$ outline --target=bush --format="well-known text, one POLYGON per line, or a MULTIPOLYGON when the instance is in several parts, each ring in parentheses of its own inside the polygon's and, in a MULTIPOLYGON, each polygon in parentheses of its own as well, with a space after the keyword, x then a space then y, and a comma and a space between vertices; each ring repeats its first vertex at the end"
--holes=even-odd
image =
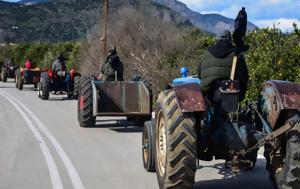
POLYGON ((277 28, 258 29, 251 33, 247 38, 248 43, 250 44, 251 48, 246 57, 250 78, 246 100, 252 100, 256 99, 259 94, 261 87, 262 83, 268 80, 286 80, 294 82, 300 82, 300 40, 297 27, 298 26, 294 25, 296 31, 289 33, 283 33, 277 28))
POLYGON ((10 46, 2 48, 0 52, 0 61, 9 58, 14 58, 16 64, 20 66, 24 66, 25 59, 30 59, 34 66, 43 69, 51 68, 53 62, 61 52, 67 60, 67 68, 70 69, 72 68, 79 69, 80 65, 77 61, 77 56, 79 52, 80 47, 80 43, 74 42, 54 43, 34 42, 29 43, 23 43, 10 46))

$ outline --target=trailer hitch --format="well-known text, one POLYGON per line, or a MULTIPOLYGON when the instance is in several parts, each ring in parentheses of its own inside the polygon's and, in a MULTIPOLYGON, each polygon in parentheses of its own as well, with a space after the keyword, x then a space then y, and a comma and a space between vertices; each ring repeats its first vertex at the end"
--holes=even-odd
POLYGON ((288 120, 284 125, 273 132, 269 134, 263 138, 259 141, 252 147, 245 151, 245 154, 251 152, 251 151, 256 149, 262 146, 276 138, 284 133, 288 131, 292 128, 297 124, 300 123, 300 117, 299 115, 295 115, 295 116, 288 120))

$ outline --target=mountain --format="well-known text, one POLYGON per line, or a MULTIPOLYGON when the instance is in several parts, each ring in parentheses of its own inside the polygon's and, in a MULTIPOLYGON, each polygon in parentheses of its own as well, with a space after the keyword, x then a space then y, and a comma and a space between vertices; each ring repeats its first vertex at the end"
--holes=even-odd
MULTIPOLYGON (((88 31, 100 22, 102 14, 103 0, 52 0, 48 2, 33 4, 38 0, 26 0, 22 3, 29 2, 34 3, 29 5, 17 3, 11 3, 0 1, 0 43, 4 41, 16 42, 40 40, 53 42, 62 41, 75 40, 83 38, 87 35, 88 31)), ((153 3, 148 0, 114 0, 110 2, 110 12, 114 12, 122 8, 129 7, 138 10, 146 15, 158 17, 167 22, 172 22, 179 26, 186 25, 192 26, 192 24, 185 19, 179 14, 167 7, 153 3)))
POLYGON ((21 0, 17 2, 18 4, 31 5, 36 4, 49 2, 51 0, 21 0))
MULTIPOLYGON (((189 20, 193 25, 209 32, 217 34, 220 30, 228 29, 232 31, 234 27, 234 20, 223 16, 218 14, 201 14, 197 12, 195 12, 190 9, 183 3, 176 0, 151 0, 155 3, 160 4, 164 6, 166 6, 173 10, 177 12, 185 18, 189 20)), ((250 22, 248 22, 248 30, 252 30, 256 28, 258 26, 256 26, 250 22)))

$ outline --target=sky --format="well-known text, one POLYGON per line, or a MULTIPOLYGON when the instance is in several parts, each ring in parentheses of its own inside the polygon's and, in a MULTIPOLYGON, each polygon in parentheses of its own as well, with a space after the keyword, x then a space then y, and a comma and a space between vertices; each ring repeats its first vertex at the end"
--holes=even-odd
MULTIPOLYGON (((295 21, 300 27, 300 0, 178 0, 188 5, 187 6, 191 9, 197 12, 202 13, 217 13, 230 18, 235 18, 237 13, 241 7, 245 7, 248 14, 248 20, 250 21, 259 27, 273 27, 274 24, 280 28, 284 31, 289 31, 293 29, 292 25, 295 21)), ((6 1, 15 2, 19 0, 8 0, 6 1)))
POLYGON ((300 27, 300 0, 178 0, 188 5, 187 6, 191 9, 197 12, 204 13, 217 13, 230 18, 235 18, 237 14, 241 7, 245 7, 248 14, 248 20, 250 21, 259 27, 273 27, 274 24, 279 28, 285 31, 291 31, 293 27, 292 25, 295 21, 300 27))

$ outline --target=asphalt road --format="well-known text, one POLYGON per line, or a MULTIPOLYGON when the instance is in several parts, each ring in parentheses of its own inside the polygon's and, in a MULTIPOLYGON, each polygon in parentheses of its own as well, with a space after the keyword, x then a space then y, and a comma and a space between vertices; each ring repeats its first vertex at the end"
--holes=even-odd
MULTIPOLYGON (((49 101, 42 101, 37 96, 37 92, 33 90, 32 86, 24 86, 24 91, 18 91, 13 83, 0 83, 0 189, 68 189, 72 188, 81 189, 158 189, 156 174, 145 172, 142 165, 141 142, 141 129, 134 126, 122 118, 98 118, 96 128, 80 128, 77 121, 76 105, 77 101, 69 100, 64 97, 51 96, 49 101)), ((224 161, 201 162, 196 177, 196 183, 194 188, 205 189, 272 189, 272 185, 268 179, 268 175, 264 168, 265 161, 262 157, 253 171, 236 176, 232 175, 223 165, 224 161)))

